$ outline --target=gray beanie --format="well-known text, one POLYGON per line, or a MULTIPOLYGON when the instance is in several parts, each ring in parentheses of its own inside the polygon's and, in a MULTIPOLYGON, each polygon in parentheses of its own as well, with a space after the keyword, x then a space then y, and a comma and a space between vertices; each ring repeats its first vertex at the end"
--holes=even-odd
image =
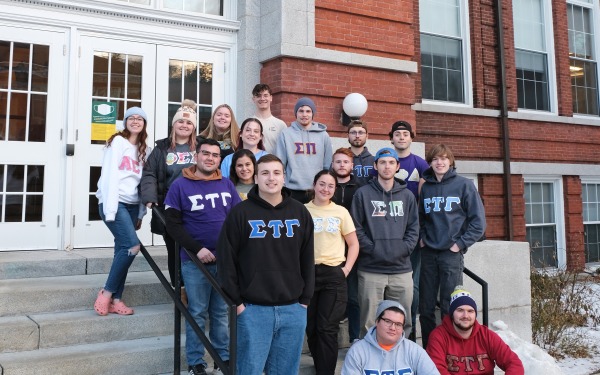
POLYGON ((139 115, 143 118, 146 123, 147 121, 147 116, 145 112, 139 107, 131 107, 125 112, 123 121, 124 123, 126 122, 128 117, 135 115, 139 115))
POLYGON ((375 319, 377 319, 381 316, 384 311, 390 308, 395 307, 401 310, 404 316, 406 317, 406 311, 404 307, 399 303, 395 301, 389 300, 384 300, 380 302, 376 311, 376 315, 375 319))
POLYGON ((307 97, 303 97, 298 100, 294 108, 294 115, 296 116, 297 113, 299 108, 303 106, 308 106, 312 109, 313 115, 313 119, 316 114, 316 107, 314 103, 311 99, 307 97))

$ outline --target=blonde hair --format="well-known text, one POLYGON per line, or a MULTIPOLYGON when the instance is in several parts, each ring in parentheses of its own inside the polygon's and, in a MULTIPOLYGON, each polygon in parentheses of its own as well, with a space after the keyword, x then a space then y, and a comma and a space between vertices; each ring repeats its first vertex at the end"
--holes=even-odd
POLYGON ((212 115, 207 127, 200 135, 207 138, 218 140, 230 140, 233 150, 237 149, 238 145, 239 132, 240 132, 234 113, 231 107, 227 104, 221 104, 215 108, 212 115), (226 108, 230 111, 231 117, 231 121, 229 129, 224 133, 223 133, 221 137, 218 133, 214 124, 214 119, 216 112, 221 108, 226 108))

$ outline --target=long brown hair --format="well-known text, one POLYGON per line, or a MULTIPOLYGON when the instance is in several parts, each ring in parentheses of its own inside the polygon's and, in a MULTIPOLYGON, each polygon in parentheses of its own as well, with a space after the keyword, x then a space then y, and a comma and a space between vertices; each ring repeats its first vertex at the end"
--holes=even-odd
POLYGON ((216 128, 214 124, 214 118, 217 111, 221 108, 226 108, 230 111, 231 117, 231 121, 229 129, 222 136, 222 140, 230 140, 233 150, 237 149, 238 145, 239 129, 234 113, 231 107, 227 104, 221 104, 215 108, 212 115, 207 127, 200 135, 206 138, 214 139, 219 141, 219 136, 217 132, 216 128))
POLYGON ((261 138, 257 145, 257 148, 264 151, 265 149, 263 142, 264 135, 263 134, 263 126, 261 122, 257 118, 253 117, 244 120, 240 128, 240 131, 238 137, 238 141, 237 150, 243 149, 243 144, 242 135, 245 125, 251 122, 253 122, 257 123, 260 127, 260 132, 261 138))
MULTIPOLYGON (((138 150, 138 161, 143 164, 146 162, 146 149, 147 147, 146 140, 148 136, 146 129, 147 127, 147 122, 144 118, 144 125, 142 131, 137 135, 136 139, 136 143, 138 150)), ((110 147, 113 141, 116 136, 121 136, 127 140, 129 140, 131 133, 127 128, 126 122, 128 118, 124 119, 125 124, 125 128, 121 131, 114 134, 108 139, 106 143, 106 147, 110 147)))

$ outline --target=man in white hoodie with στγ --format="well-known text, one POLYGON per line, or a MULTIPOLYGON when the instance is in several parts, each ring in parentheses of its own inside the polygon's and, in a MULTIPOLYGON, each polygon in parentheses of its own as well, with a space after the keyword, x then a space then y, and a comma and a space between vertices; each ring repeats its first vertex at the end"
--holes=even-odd
POLYGON ((330 138, 326 131, 327 127, 323 124, 313 121, 316 111, 316 106, 310 98, 304 97, 298 100, 294 109, 296 119, 289 128, 283 129, 279 135, 275 154, 282 160, 285 171, 285 186, 291 190, 291 197, 303 203, 308 203, 310 199, 308 192, 312 187, 314 177, 319 171, 330 168, 332 157, 332 148, 330 138))

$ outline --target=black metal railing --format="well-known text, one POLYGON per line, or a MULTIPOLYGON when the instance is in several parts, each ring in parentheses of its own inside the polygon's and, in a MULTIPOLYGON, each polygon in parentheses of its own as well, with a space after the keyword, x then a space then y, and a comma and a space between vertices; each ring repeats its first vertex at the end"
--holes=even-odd
POLYGON ((468 268, 464 267, 463 273, 470 277, 473 280, 479 284, 482 288, 482 305, 483 325, 488 326, 489 320, 488 322, 489 317, 488 296, 488 283, 476 274, 470 270, 468 268))
MULTIPOLYGON (((229 354, 229 365, 222 360, 205 334, 200 328, 181 300, 181 290, 180 279, 181 269, 179 251, 177 250, 179 246, 176 241, 175 248, 175 271, 174 278, 175 285, 172 287, 145 247, 141 244, 141 251, 146 260, 173 301, 175 310, 174 313, 174 353, 173 374, 180 374, 181 370, 181 366, 180 362, 181 358, 181 315, 183 315, 187 322, 198 336, 206 349, 223 373, 225 375, 235 375, 236 371, 235 367, 237 352, 237 348, 236 344, 237 340, 237 312, 235 303, 225 294, 219 284, 206 268, 194 254, 185 248, 185 250, 190 258, 204 274, 211 284, 214 289, 219 293, 229 308, 229 331, 230 335, 229 354)), ((155 208, 153 212, 166 227, 166 221, 164 215, 160 210, 155 208)))

